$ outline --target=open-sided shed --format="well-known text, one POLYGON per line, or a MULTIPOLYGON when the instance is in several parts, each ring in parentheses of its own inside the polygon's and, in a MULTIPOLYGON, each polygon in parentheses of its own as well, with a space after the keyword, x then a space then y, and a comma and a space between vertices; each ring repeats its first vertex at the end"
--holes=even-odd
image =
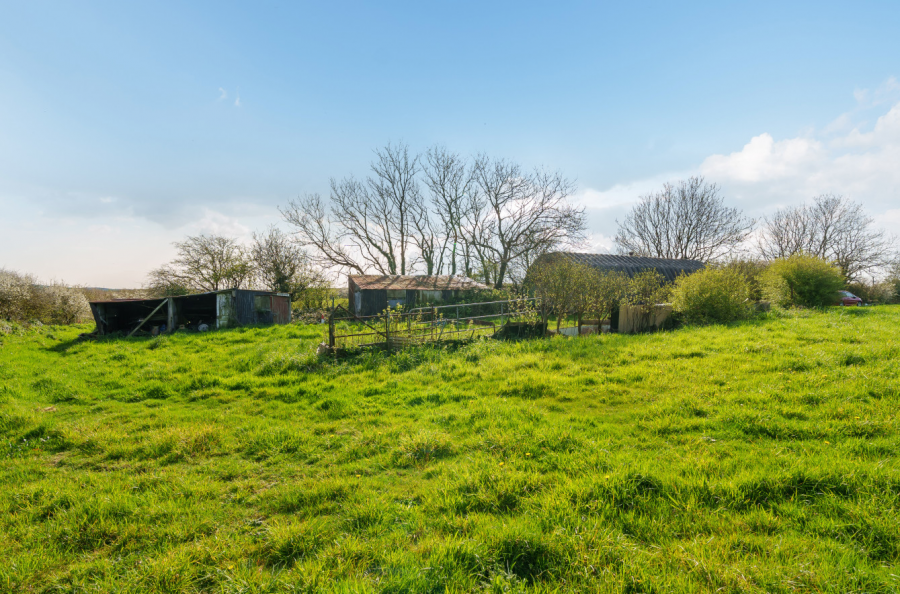
POLYGON ((349 310, 358 316, 377 315, 389 307, 403 306, 408 308, 427 303, 448 302, 458 296, 460 292, 472 290, 484 290, 490 288, 466 277, 443 275, 420 275, 414 276, 392 275, 350 275, 348 279, 348 290, 349 310))
POLYGON ((99 335, 120 332, 132 332, 138 328, 149 330, 153 327, 166 331, 172 331, 181 327, 195 329, 204 324, 211 329, 253 324, 287 324, 291 321, 290 295, 264 291, 229 289, 213 292, 165 298, 94 301, 90 304, 99 335))

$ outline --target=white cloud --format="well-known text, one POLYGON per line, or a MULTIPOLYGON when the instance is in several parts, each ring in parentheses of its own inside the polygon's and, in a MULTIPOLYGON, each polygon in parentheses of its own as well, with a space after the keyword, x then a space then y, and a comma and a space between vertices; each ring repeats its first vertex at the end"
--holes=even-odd
POLYGON ((875 147, 900 144, 900 103, 896 103, 888 113, 878 118, 875 125, 871 131, 865 132, 858 127, 854 127, 845 137, 833 139, 832 144, 837 147, 875 147))
POLYGON ((218 90, 220 94, 218 98, 218 102, 224 100, 228 98, 228 94, 226 90, 224 88, 220 87, 219 86, 218 90))
POLYGON ((878 226, 900 237, 900 102, 896 102, 885 112, 884 97, 900 94, 900 83, 892 78, 875 90, 855 93, 862 108, 843 114, 820 131, 812 130, 792 138, 777 139, 765 131, 750 139, 743 147, 729 154, 714 154, 703 160, 696 169, 616 185, 606 190, 583 189, 573 199, 586 208, 593 243, 598 251, 607 251, 612 245, 617 219, 621 220, 640 196, 660 189, 664 183, 698 175, 720 185, 727 202, 742 209, 751 217, 759 218, 787 205, 799 204, 823 193, 842 194, 863 204, 878 226), (882 104, 880 115, 873 125, 866 125, 861 111, 882 104))
POLYGON ((878 87, 873 90, 867 89, 858 89, 854 91, 854 97, 857 101, 858 107, 863 108, 872 107, 896 101, 900 96, 900 81, 892 76, 887 79, 878 87))
MULTIPOLYGON (((728 196, 742 201, 746 207, 763 213, 787 203, 798 203, 823 193, 843 194, 864 204, 872 215, 881 216, 900 201, 900 104, 896 103, 868 131, 863 124, 854 126, 850 131, 827 140, 820 137, 834 130, 833 126, 820 134, 777 140, 767 133, 755 137, 740 150, 728 155, 711 155, 698 168, 699 173, 722 185, 728 196)), ((885 224, 898 227, 888 219, 884 219, 885 224)))
POLYGON ((814 165, 822 159, 823 148, 821 143, 813 139, 805 138, 796 138, 777 141, 767 132, 753 138, 740 151, 725 155, 711 155, 700 165, 700 173, 715 180, 722 179, 731 179, 743 182, 758 182, 789 177, 814 165))
POLYGON ((586 239, 582 250, 588 253, 615 253, 615 247, 614 236, 610 236, 599 233, 590 233, 586 239))
POLYGON ((239 91, 234 102, 234 106, 237 107, 241 107, 242 103, 240 98, 239 91))
POLYGON ((187 226, 187 234, 214 234, 245 239, 249 237, 251 233, 251 229, 242 223, 235 217, 231 217, 208 208, 203 208, 203 217, 187 226))
POLYGON ((657 190, 667 181, 690 175, 689 173, 676 173, 660 175, 650 178, 617 184, 606 190, 601 191, 590 188, 580 190, 571 198, 575 204, 591 209, 598 209, 605 210, 632 204, 638 196, 644 195, 657 190))

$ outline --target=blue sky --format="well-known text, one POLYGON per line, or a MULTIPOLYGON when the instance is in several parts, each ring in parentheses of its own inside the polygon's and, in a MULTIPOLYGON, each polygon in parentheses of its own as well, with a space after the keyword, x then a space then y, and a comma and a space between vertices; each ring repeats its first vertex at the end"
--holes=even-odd
POLYGON ((374 147, 400 140, 419 150, 439 142, 463 154, 482 152, 557 169, 576 180, 594 232, 592 248, 602 252, 631 201, 667 180, 700 173, 721 184, 729 201, 756 216, 827 190, 859 199, 891 231, 900 230, 900 83, 900 2, 812 2, 606 3, 207 3, 39 2, 0 2, 0 266, 88 285, 137 286, 148 270, 172 257, 171 241, 193 232, 222 232, 241 236, 278 218, 276 206, 308 191, 326 194, 330 176, 364 175, 374 147))

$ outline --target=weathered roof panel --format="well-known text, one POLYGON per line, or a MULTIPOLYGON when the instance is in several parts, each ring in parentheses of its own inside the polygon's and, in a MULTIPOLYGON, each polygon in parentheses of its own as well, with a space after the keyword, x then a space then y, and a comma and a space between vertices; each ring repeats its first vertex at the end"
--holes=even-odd
MULTIPOLYGON (((172 298, 177 300, 197 297, 214 295, 236 291, 250 292, 259 295, 284 296, 289 297, 290 295, 286 293, 278 293, 264 290, 246 289, 221 289, 221 290, 198 293, 194 293, 185 295, 173 296, 172 298)), ((104 303, 121 303, 147 301, 148 302, 158 302, 167 298, 165 297, 149 297, 145 298, 135 298, 115 299, 90 301, 89 303, 93 303, 97 304, 104 303)))
POLYGON ((490 288, 467 277, 444 275, 417 275, 413 276, 393 275, 351 275, 348 279, 361 290, 381 289, 394 290, 468 290, 487 289, 490 288))

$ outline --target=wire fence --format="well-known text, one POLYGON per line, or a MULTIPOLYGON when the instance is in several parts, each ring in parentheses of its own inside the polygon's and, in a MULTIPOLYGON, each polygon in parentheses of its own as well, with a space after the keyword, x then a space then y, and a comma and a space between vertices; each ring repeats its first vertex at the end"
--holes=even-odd
POLYGON ((329 316, 328 343, 332 349, 350 349, 364 347, 378 347, 390 350, 408 346, 438 342, 468 340, 483 336, 495 336, 502 333, 513 336, 543 335, 547 328, 542 321, 539 299, 523 298, 500 301, 421 307, 410 310, 390 309, 378 315, 358 316, 341 306, 333 308, 329 316))

